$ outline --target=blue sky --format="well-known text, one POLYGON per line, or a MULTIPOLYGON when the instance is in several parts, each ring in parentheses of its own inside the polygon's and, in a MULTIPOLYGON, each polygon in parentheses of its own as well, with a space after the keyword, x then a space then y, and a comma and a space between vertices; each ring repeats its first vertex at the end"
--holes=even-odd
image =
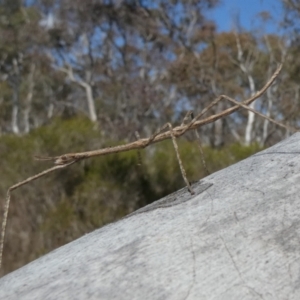
POLYGON ((221 0, 222 2, 220 6, 207 14, 209 18, 217 23, 217 27, 218 31, 230 31, 233 27, 233 20, 235 16, 239 15, 239 19, 241 26, 245 29, 257 30, 268 33, 278 33, 278 23, 282 20, 283 14, 282 8, 280 0, 221 0), (262 11, 267 11, 273 16, 273 20, 268 22, 264 24, 257 16, 257 14, 262 11))

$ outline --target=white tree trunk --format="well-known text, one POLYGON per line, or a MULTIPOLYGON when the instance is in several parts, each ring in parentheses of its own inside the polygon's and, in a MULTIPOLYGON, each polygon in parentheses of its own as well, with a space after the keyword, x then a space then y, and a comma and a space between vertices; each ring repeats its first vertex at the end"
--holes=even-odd
POLYGON ((87 83, 83 82, 80 83, 85 89, 87 100, 87 102, 89 114, 90 120, 94 122, 97 122, 97 116, 96 112, 95 103, 94 99, 91 85, 87 83))
MULTIPOLYGON (((248 118, 245 133, 245 145, 250 145, 252 141, 254 124, 255 120, 255 115, 253 112, 249 111, 248 112, 248 118)), ((253 96, 256 92, 254 80, 252 76, 248 74, 247 76, 248 78, 249 85, 251 96, 253 96)), ((254 102, 249 105, 250 108, 255 109, 255 103, 257 102, 254 102)))
POLYGON ((29 84, 27 96, 25 100, 25 107, 23 113, 24 131, 24 133, 29 133, 30 129, 29 117, 30 115, 32 101, 33 95, 34 84, 34 80, 35 64, 32 64, 30 70, 29 79, 28 77, 29 84))
MULTIPOLYGON (((256 92, 256 90, 254 80, 250 72, 254 62, 250 62, 246 64, 243 55, 243 50, 240 41, 239 36, 236 32, 235 34, 237 49, 237 58, 239 65, 239 66, 242 71, 247 77, 251 96, 253 96, 256 92)), ((248 112, 248 118, 246 127, 245 132, 245 136, 244 141, 245 145, 250 145, 252 141, 253 131, 255 118, 255 114, 253 112, 249 111, 248 112)), ((249 105, 250 108, 254 109, 255 107, 255 102, 249 105)))
MULTIPOLYGON (((89 117, 91 121, 96 122, 98 120, 96 111, 94 98, 93 95, 92 87, 90 83, 86 81, 84 81, 79 78, 75 78, 72 67, 69 65, 68 64, 68 68, 61 68, 60 70, 67 74, 69 78, 72 82, 76 83, 80 86, 85 89, 87 101, 87 104, 89 113, 89 117)), ((90 77, 90 74, 87 74, 87 77, 90 77)))
POLYGON ((19 114, 19 98, 20 78, 20 72, 18 60, 15 57, 13 60, 13 71, 11 79, 11 85, 13 90, 12 93, 13 93, 12 98, 12 118, 11 122, 12 126, 12 132, 16 134, 20 133, 18 122, 19 114))
MULTIPOLYGON (((267 99, 267 110, 266 115, 267 117, 271 117, 271 111, 273 104, 273 99, 272 94, 271 87, 266 91, 267 99)), ((263 129, 263 133, 261 143, 260 143, 262 147, 264 146, 266 141, 268 137, 268 132, 269 120, 265 119, 264 118, 263 129)))
POLYGON ((18 124, 18 116, 19 108, 18 103, 13 103, 12 114, 11 127, 12 125, 12 132, 15 134, 19 134, 20 132, 18 124))
MULTIPOLYGON (((224 143, 224 119, 222 118, 220 118, 213 123, 214 127, 214 147, 221 147, 224 143)), ((216 113, 220 113, 223 109, 224 107, 224 103, 220 102, 217 106, 217 110, 216 113)))
POLYGON ((52 103, 51 102, 48 106, 47 113, 47 118, 50 119, 53 117, 54 108, 54 104, 52 103))

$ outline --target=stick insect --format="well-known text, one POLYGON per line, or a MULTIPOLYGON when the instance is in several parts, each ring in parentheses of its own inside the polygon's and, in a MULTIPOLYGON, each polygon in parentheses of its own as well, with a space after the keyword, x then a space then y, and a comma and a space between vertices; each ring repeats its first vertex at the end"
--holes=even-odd
MULTIPOLYGON (((166 124, 150 137, 146 138, 138 138, 136 141, 122 145, 84 152, 74 153, 69 153, 53 157, 43 157, 35 156, 35 159, 42 161, 53 161, 54 166, 44 171, 15 184, 8 189, 4 207, 4 213, 2 223, 0 245, 0 268, 1 268, 6 228, 9 210, 11 196, 11 192, 50 173, 69 166, 84 159, 116 153, 142 149, 147 147, 152 144, 160 142, 167 139, 172 139, 177 159, 183 179, 190 193, 193 194, 194 192, 188 180, 178 149, 176 138, 177 138, 183 135, 188 131, 194 130, 198 140, 197 129, 207 124, 212 123, 237 111, 241 108, 243 108, 256 114, 283 128, 294 131, 298 131, 298 130, 289 126, 285 125, 270 118, 249 107, 249 105, 265 93, 265 92, 272 84, 280 73, 282 67, 281 63, 272 76, 264 86, 253 96, 243 102, 239 102, 226 95, 222 95, 217 98, 209 105, 205 108, 195 117, 189 112, 180 126, 174 127, 169 123, 166 124), (222 100, 227 100, 235 105, 229 108, 228 108, 221 112, 202 119, 203 115, 222 100), (188 122, 188 117, 191 117, 188 122)), ((199 144, 199 148, 202 153, 201 143, 199 144)), ((205 162, 204 162, 204 166, 206 169, 205 162)))

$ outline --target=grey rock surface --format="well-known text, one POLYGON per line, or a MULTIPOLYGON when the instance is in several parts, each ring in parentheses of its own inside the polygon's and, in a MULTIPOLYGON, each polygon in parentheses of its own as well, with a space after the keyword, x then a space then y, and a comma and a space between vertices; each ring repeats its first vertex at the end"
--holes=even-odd
POLYGON ((0 279, 0 299, 129 299, 173 299, 212 299, 217 300, 266 299, 300 299, 300 134, 296 134, 288 139, 237 164, 209 176, 192 186, 197 194, 191 196, 185 188, 117 222, 104 227, 58 249, 0 279))

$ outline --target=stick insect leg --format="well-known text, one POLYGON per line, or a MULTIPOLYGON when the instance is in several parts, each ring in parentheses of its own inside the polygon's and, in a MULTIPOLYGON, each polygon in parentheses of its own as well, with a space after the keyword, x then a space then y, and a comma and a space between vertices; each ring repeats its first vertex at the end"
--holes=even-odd
POLYGON ((290 126, 286 125, 271 118, 253 109, 246 105, 231 98, 227 96, 223 96, 223 98, 247 110, 252 112, 265 119, 275 124, 288 130, 295 131, 299 131, 299 130, 290 126))
MULTIPOLYGON (((150 137, 146 143, 145 143, 144 147, 147 147, 155 138, 157 136, 164 130, 167 128, 169 128, 169 125, 166 125, 171 123, 166 123, 166 124, 157 130, 157 132, 156 132, 152 135, 150 137)), ((188 122, 189 118, 192 113, 192 111, 188 111, 183 120, 181 126, 188 124, 188 122)))
MULTIPOLYGON (((138 160, 138 166, 142 166, 142 159, 141 150, 139 149, 137 150, 138 160)), ((140 139, 140 135, 139 135, 138 131, 135 131, 135 136, 138 141, 140 139)))
MULTIPOLYGON (((204 154, 200 138, 199 134, 196 128, 194 131, 196 138, 197 143, 200 154, 203 167, 207 176, 208 175, 211 173, 208 170, 205 160, 204 154)), ((192 111, 188 111, 185 116, 181 124, 181 126, 187 125, 188 124, 194 120, 194 115, 192 111)))
POLYGON ((186 128, 181 132, 181 135, 185 133, 186 131, 190 130, 190 129, 196 121, 200 119, 204 114, 214 106, 220 102, 222 100, 223 96, 219 96, 219 97, 215 99, 212 103, 205 108, 194 118, 193 118, 191 122, 187 124, 186 128))
POLYGON ((80 159, 77 160, 64 165, 58 165, 44 171, 26 179, 26 180, 20 182, 12 186, 8 189, 5 201, 3 217, 1 230, 0 247, 0 268, 1 270, 2 260, 3 256, 4 244, 6 229, 7 222, 9 209, 11 197, 11 192, 16 189, 26 184, 46 175, 58 169, 60 169, 68 166, 71 165, 80 160, 80 159))
POLYGON ((11 196, 10 193, 11 193, 11 189, 10 188, 7 192, 4 209, 2 224, 1 231, 0 251, 0 267, 1 269, 2 262, 2 258, 3 254, 4 246, 5 235, 7 222, 9 209, 11 196))
POLYGON ((183 166, 182 160, 181 160, 179 152, 178 147, 174 133, 172 125, 170 123, 166 123, 162 128, 161 130, 163 130, 168 127, 170 131, 172 140, 176 155, 177 159, 181 172, 183 178, 186 184, 189 191, 193 196, 194 192, 195 191, 193 191, 189 182, 187 178, 186 172, 183 166))
MULTIPOLYGON (((187 111, 187 112, 180 126, 182 126, 187 125, 190 121, 191 114, 192 116, 193 114, 193 112, 191 111, 187 111)), ((195 117, 192 117, 192 118, 193 119, 195 117)))
POLYGON ((160 129, 149 137, 147 142, 145 143, 144 148, 148 146, 155 138, 157 136, 165 129, 165 126, 161 127, 163 128, 158 128, 160 129))
POLYGON ((170 123, 166 123, 165 125, 160 128, 157 132, 150 137, 144 147, 148 146, 155 138, 158 135, 167 128, 171 129, 170 130, 172 140, 176 155, 178 163, 179 163, 180 170, 185 183, 186 183, 188 189, 191 194, 194 194, 194 191, 193 191, 189 182, 187 178, 185 170, 182 163, 178 149, 178 147, 172 125, 170 123))
MULTIPOLYGON (((187 125, 187 126, 183 131, 181 134, 183 134, 190 129, 191 126, 199 119, 209 110, 214 106, 220 102, 223 98, 222 94, 221 96, 217 97, 210 105, 206 107, 195 117, 192 111, 188 111, 181 125, 185 125, 186 122, 188 117, 190 117, 193 119, 187 125)), ((203 149, 201 143, 200 137, 196 129, 194 130, 198 143, 198 147, 200 151, 202 163, 203 166, 208 176, 210 173, 208 170, 205 160, 204 155, 203 149)))
MULTIPOLYGON (((201 155, 201 159, 203 167, 207 175, 211 174, 210 173, 207 167, 205 160, 204 152, 202 146, 199 134, 196 128, 195 130, 194 130, 197 142, 198 147, 201 155)), ((191 112, 190 116, 193 121, 194 118, 194 114, 192 113, 191 112)))
POLYGON ((217 98, 199 114, 193 119, 181 133, 182 134, 183 134, 190 129, 196 121, 200 118, 210 109, 222 100, 224 99, 233 103, 256 114, 269 121, 275 124, 288 130, 296 131, 300 131, 297 129, 289 126, 275 120, 269 117, 264 115, 257 111, 251 108, 247 105, 242 102, 239 102, 225 95, 222 95, 217 98))

